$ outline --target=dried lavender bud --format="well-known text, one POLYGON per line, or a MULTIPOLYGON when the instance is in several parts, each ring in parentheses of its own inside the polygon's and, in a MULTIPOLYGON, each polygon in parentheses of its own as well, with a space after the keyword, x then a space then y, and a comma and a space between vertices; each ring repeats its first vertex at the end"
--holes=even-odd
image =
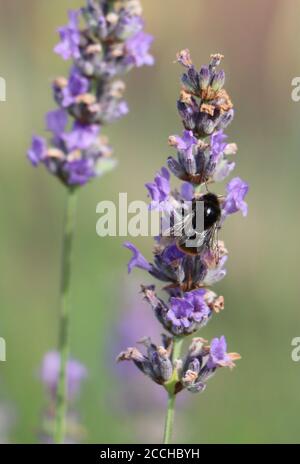
POLYGON ((121 352, 117 358, 117 362, 124 361, 133 361, 136 366, 146 375, 150 377, 154 382, 161 385, 167 382, 172 376, 173 372, 173 368, 171 360, 170 351, 166 350, 163 346, 158 346, 152 343, 151 339, 147 338, 142 342, 146 347, 147 351, 147 355, 143 355, 140 351, 135 348, 129 348, 125 351, 121 352))
POLYGON ((203 343, 195 339, 190 347, 189 352, 184 362, 180 380, 183 388, 187 388, 187 390, 193 393, 197 392, 201 392, 205 389, 207 380, 213 376, 218 368, 223 367, 227 367, 231 368, 235 367, 234 361, 240 359, 240 355, 236 353, 227 353, 227 345, 225 337, 223 335, 222 337, 213 339, 210 346, 204 346, 203 343))

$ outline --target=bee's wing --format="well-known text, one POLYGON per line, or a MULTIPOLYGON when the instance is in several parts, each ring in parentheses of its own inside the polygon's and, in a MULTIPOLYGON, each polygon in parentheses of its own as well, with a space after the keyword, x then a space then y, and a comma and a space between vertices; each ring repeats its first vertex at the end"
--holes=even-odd
POLYGON ((178 212, 174 211, 174 223, 172 227, 163 230, 163 236, 180 237, 184 238, 182 237, 187 237, 186 233, 190 230, 192 230, 193 213, 185 215, 186 214, 181 214, 178 212))
POLYGON ((217 228, 216 224, 210 228, 201 232, 196 231, 193 237, 192 238, 184 237, 184 236, 180 239, 179 244, 181 245, 185 245, 186 247, 197 248, 199 253, 205 248, 210 248, 214 245, 213 244, 214 239, 217 228))

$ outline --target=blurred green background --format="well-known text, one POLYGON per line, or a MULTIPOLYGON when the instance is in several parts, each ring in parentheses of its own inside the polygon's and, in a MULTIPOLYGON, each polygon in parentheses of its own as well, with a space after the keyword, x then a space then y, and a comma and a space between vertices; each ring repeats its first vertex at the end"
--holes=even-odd
MULTIPOLYGON (((226 308, 200 334, 206 338, 226 334, 230 351, 238 351, 244 357, 233 372, 223 370, 211 381, 204 395, 190 396, 177 415, 177 440, 182 443, 300 442, 300 365, 291 360, 291 339, 300 335, 299 295, 299 233, 300 105, 291 100, 291 80, 300 74, 300 1, 256 0, 245 2, 238 0, 143 0, 148 31, 155 36, 154 52, 156 67, 133 71, 127 78, 127 99, 131 108, 130 115, 107 130, 120 165, 114 172, 82 189, 79 203, 72 288, 73 297, 72 354, 88 367, 89 375, 78 403, 82 422, 87 429, 86 442, 117 443, 152 442, 162 433, 163 419, 161 413, 150 414, 149 407, 131 413, 112 406, 123 387, 122 376, 115 374, 114 359, 119 348, 115 333, 116 324, 125 313, 124 301, 134 281, 136 292, 145 275, 137 270, 134 278, 126 275, 128 252, 122 248, 123 238, 99 238, 96 234, 96 205, 101 199, 117 200, 119 192, 128 192, 129 199, 146 199, 144 185, 164 163, 170 151, 167 145, 168 135, 181 132, 181 124, 176 111, 176 100, 179 90, 180 68, 173 63, 176 51, 189 47, 198 66, 207 62, 211 53, 220 52, 225 55, 224 66, 227 73, 227 88, 236 106, 236 117, 229 129, 230 141, 236 141, 239 147, 236 174, 250 182, 249 215, 246 220, 237 215, 230 220, 222 233, 230 252, 227 277, 216 289, 225 296, 226 308)), ((0 0, 0 75, 7 80, 7 102, 0 104, 1 163, 0 180, 1 219, 0 224, 0 299, 0 335, 7 341, 7 363, 0 363, 0 404, 8 404, 13 412, 13 426, 10 431, 10 442, 36 443, 42 410, 48 404, 37 374, 44 352, 56 347, 57 331, 59 268, 65 189, 42 168, 33 170, 25 157, 33 133, 44 134, 44 113, 55 106, 51 97, 50 83, 53 78, 66 73, 68 65, 51 52, 57 41, 56 28, 66 22, 66 9, 80 6, 84 0, 0 0)), ((151 256, 152 238, 134 240, 147 257, 151 256)), ((148 334, 141 318, 141 336, 148 334)))

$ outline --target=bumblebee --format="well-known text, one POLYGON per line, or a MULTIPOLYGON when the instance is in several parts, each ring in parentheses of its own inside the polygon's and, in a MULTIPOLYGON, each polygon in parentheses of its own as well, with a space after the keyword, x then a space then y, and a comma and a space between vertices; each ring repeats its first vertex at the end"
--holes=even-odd
POLYGON ((193 255, 198 255, 205 249, 209 249, 213 247, 214 240, 216 233, 220 226, 221 212, 221 205, 218 196, 212 193, 208 193, 198 198, 194 198, 188 215, 183 209, 179 218, 175 218, 175 225, 170 230, 170 236, 178 237, 176 242, 179 249, 188 254, 193 255), (200 212, 204 214, 203 221, 197 220, 197 216, 200 212), (201 209, 196 205, 200 202, 203 202, 201 209), (202 222, 201 227, 198 224, 202 222))

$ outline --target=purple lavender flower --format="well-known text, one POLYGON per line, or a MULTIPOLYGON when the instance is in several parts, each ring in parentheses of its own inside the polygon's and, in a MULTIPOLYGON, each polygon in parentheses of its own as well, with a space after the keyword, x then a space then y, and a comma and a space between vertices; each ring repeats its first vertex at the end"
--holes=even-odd
POLYGON ((185 333, 190 333, 197 330, 206 324, 211 314, 211 310, 205 301, 206 290, 202 289, 185 294, 182 298, 171 298, 170 300, 171 306, 167 314, 167 318, 171 321, 173 326, 176 327, 176 331, 181 330, 185 333))
POLYGON ((66 86, 62 90, 62 108, 66 108, 75 103, 76 103, 78 97, 87 93, 89 89, 90 85, 89 81, 86 77, 82 76, 75 67, 72 71, 66 86))
POLYGON ((32 139, 32 143, 31 147, 28 151, 28 158, 32 164, 32 165, 36 167, 44 159, 46 155, 47 149, 46 141, 42 137, 34 136, 32 139))
POLYGON ((225 82, 225 75, 223 71, 217 71, 217 67, 220 63, 223 57, 219 54, 211 56, 211 60, 209 66, 202 67, 199 73, 195 70, 188 49, 178 53, 177 60, 187 69, 187 73, 184 73, 182 81, 184 85, 184 89, 181 93, 178 103, 178 108, 180 116, 182 117, 185 128, 192 130, 201 138, 211 135, 216 131, 226 128, 231 122, 234 115, 232 102, 227 92, 223 87, 225 82))
POLYGON ((175 327, 179 329, 187 329, 190 325, 190 320, 188 320, 192 317, 193 311, 193 306, 187 299, 183 298, 171 298, 170 302, 171 304, 170 308, 167 313, 167 318, 171 323, 175 327))
POLYGON ((145 65, 150 66, 154 65, 154 58, 150 55, 149 50, 153 41, 153 37, 152 36, 141 31, 129 39, 127 40, 125 48, 126 48, 126 54, 125 61, 127 65, 132 66, 141 67, 145 65))
POLYGON ((195 146, 196 147, 198 143, 198 139, 193 135, 193 131, 189 131, 185 130, 182 137, 176 136, 171 136, 170 139, 171 142, 174 147, 175 145, 179 152, 181 152, 186 158, 190 158, 193 154, 193 150, 195 146))
POLYGON ((80 42, 80 33, 78 28, 79 24, 79 19, 80 11, 69 11, 69 23, 67 26, 59 28, 59 32, 61 41, 54 49, 55 53, 59 54, 64 60, 68 60, 71 58, 78 59, 80 56, 80 52, 79 48, 80 42))
POLYGON ((224 134, 223 130, 221 130, 214 133, 211 137, 211 162, 213 163, 217 163, 222 155, 224 154, 227 144, 227 143, 224 142, 227 140, 227 136, 228 135, 224 134))
MULTIPOLYGON (((46 354, 43 360, 40 376, 43 383, 47 389, 51 397, 55 398, 58 381, 60 362, 60 357, 59 353, 55 351, 51 351, 46 354)), ((80 388, 82 382, 87 376, 87 371, 85 367, 80 363, 76 360, 70 359, 67 366, 68 392, 68 398, 70 402, 79 394, 80 388)))
POLYGON ((34 137, 32 146, 28 152, 28 157, 33 166, 43 163, 50 173, 56 176, 67 186, 73 188, 84 185, 90 180, 103 174, 114 167, 116 163, 107 161, 107 156, 113 154, 108 144, 105 149, 103 140, 99 142, 99 135, 103 125, 112 123, 128 114, 128 106, 123 97, 125 86, 123 82, 115 79, 134 67, 153 64, 154 60, 149 51, 153 38, 143 32, 144 22, 141 16, 142 12, 139 1, 131 2, 120 2, 116 0, 86 0, 86 6, 78 10, 69 12, 69 24, 59 29, 60 41, 54 50, 65 60, 72 59, 69 78, 58 77, 53 84, 53 95, 59 109, 48 113, 46 118, 48 131, 52 132, 51 146, 47 148, 40 138, 34 137), (71 131, 66 130, 70 117, 73 122, 71 131), (96 154, 98 145, 103 146, 96 154), (84 21, 86 26, 80 27, 84 21))
POLYGON ((51 111, 46 114, 46 125, 48 130, 51 131, 56 138, 61 139, 63 133, 66 127, 68 120, 68 115, 65 110, 61 109, 51 111))
POLYGON ((136 267, 145 270, 150 271, 152 267, 151 266, 150 264, 139 251, 133 244, 129 242, 124 242, 124 247, 129 249, 133 254, 132 258, 131 259, 128 264, 128 271, 130 274, 134 267, 136 267))
POLYGON ((154 286, 147 286, 143 287, 144 298, 151 306, 155 315, 164 328, 174 336, 188 335, 198 330, 202 327, 205 326, 215 310, 215 304, 217 299, 217 295, 213 295, 205 289, 200 289, 185 293, 180 296, 171 296, 166 304, 161 298, 157 297, 154 286))
MULTIPOLYGON (((224 309, 224 297, 213 292, 209 287, 224 278, 226 274, 225 266, 228 256, 224 243, 216 239, 216 231, 222 227, 226 216, 240 210, 246 216, 247 206, 244 200, 249 186, 239 178, 232 179, 227 186, 226 198, 211 193, 211 185, 215 182, 221 182, 231 173, 236 164, 229 157, 236 154, 237 148, 234 143, 228 143, 224 130, 231 122, 234 115, 233 105, 225 87, 225 72, 217 69, 223 57, 219 54, 212 55, 209 64, 201 67, 199 73, 193 64, 189 50, 184 50, 177 55, 178 61, 185 69, 182 79, 183 86, 177 106, 185 130, 182 136, 175 135, 169 138, 169 143, 177 152, 177 158, 168 157, 168 169, 183 182, 180 189, 171 190, 169 173, 164 167, 156 176, 154 182, 146 184, 150 199, 150 208, 156 208, 163 212, 161 234, 154 240, 153 263, 149 263, 133 244, 124 244, 134 253, 127 268, 131 272, 134 267, 139 267, 163 283, 164 298, 157 295, 154 285, 142 286, 142 292, 159 322, 171 336, 158 347, 149 338, 145 339, 146 353, 131 347, 121 353, 118 359, 122 361, 132 361, 139 369, 156 383, 165 387, 170 398, 185 389, 191 392, 203 392, 209 379, 219 367, 234 367, 234 361, 241 357, 236 353, 227 353, 227 345, 225 337, 213 339, 209 347, 203 338, 195 338, 185 359, 177 359, 183 338, 203 328, 214 315, 224 309), (197 201, 203 202, 204 228, 197 230, 197 201), (187 200, 192 208, 187 208, 187 200)), ((167 432, 164 443, 168 443, 169 437, 167 432)))
POLYGON ((93 164, 90 159, 81 159, 68 162, 65 167, 65 172, 68 177, 68 181, 70 185, 85 185, 89 180, 95 176, 93 164))
POLYGON ((244 217, 246 216, 248 211, 248 207, 244 199, 248 192, 249 188, 248 184, 238 177, 236 177, 229 182, 226 189, 227 193, 223 207, 223 216, 225 217, 236 212, 241 211, 244 217))
POLYGON ((194 190, 193 185, 187 182, 186 182, 182 184, 181 189, 181 197, 186 201, 192 201, 194 197, 194 190))
POLYGON ((225 366, 229 364, 231 360, 230 359, 229 355, 227 353, 227 344, 226 339, 223 335, 220 339, 216 338, 213 339, 210 346, 210 353, 209 358, 207 364, 208 369, 213 369, 218 366, 225 366))
POLYGON ((126 40, 131 37, 135 37, 142 30, 144 26, 144 22, 141 17, 136 15, 132 15, 129 11, 121 10, 120 16, 115 30, 115 34, 118 38, 122 40, 126 40))
POLYGON ((205 346, 206 340, 199 338, 194 338, 189 348, 189 351, 183 363, 183 367, 180 375, 181 379, 181 386, 177 388, 187 388, 187 390, 193 393, 201 392, 205 389, 207 380, 213 376, 218 368, 223 367, 227 367, 231 368, 235 367, 234 361, 238 360, 241 358, 239 354, 235 353, 227 353, 227 343, 225 337, 223 336, 219 338, 214 338, 209 346, 205 346))
MULTIPOLYGON (((60 365, 60 354, 55 351, 47 352, 44 357, 40 371, 40 378, 49 396, 49 404, 43 413, 41 430, 40 435, 40 441, 43 443, 53 443, 53 435, 55 423, 55 400, 59 377, 60 365)), ((68 408, 66 416, 66 430, 64 443, 77 443, 83 439, 84 428, 80 425, 78 413, 73 410, 73 404, 80 392, 82 382, 87 378, 87 369, 79 362, 71 358, 67 364, 66 374, 67 378, 67 388, 68 408)))
POLYGON ((163 167, 159 173, 155 177, 154 182, 145 184, 147 189, 148 189, 149 195, 152 200, 150 206, 151 209, 164 209, 166 205, 169 205, 168 201, 171 188, 170 187, 170 175, 167 169, 163 167))
POLYGON ((66 145, 68 152, 75 150, 85 150, 89 148, 96 140, 96 139, 99 134, 100 129, 98 125, 86 125, 76 121, 70 133, 63 133, 62 138, 66 145))

